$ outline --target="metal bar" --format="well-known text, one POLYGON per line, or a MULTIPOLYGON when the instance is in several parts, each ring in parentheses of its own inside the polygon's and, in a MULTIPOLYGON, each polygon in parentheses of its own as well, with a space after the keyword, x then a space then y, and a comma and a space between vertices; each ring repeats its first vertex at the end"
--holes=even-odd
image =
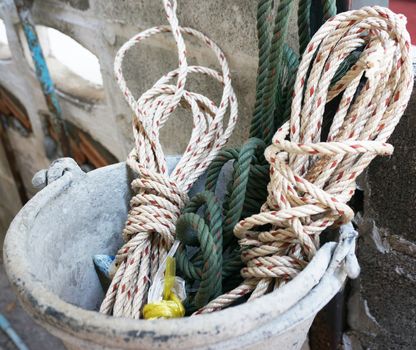
POLYGON ((64 121, 63 122, 62 112, 55 89, 54 84, 51 78, 47 65, 31 15, 29 7, 26 4, 24 0, 14 0, 17 11, 31 54, 35 68, 37 78, 41 86, 49 111, 51 114, 51 123, 55 131, 59 138, 59 145, 63 155, 66 156, 70 156, 69 140, 64 121))
POLYGON ((0 328, 12 341, 16 347, 17 349, 22 350, 29 350, 29 349, 23 341, 18 335, 12 327, 6 318, 1 314, 0 315, 0 328))

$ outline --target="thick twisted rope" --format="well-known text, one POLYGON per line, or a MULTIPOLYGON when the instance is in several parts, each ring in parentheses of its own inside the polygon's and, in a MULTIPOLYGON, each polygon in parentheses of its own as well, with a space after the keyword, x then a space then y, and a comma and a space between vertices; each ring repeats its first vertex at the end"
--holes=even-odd
POLYGON ((259 59, 257 76, 256 87, 256 100, 254 108, 253 117, 251 122, 250 135, 254 137, 261 138, 263 137, 262 123, 263 103, 263 96, 266 83, 267 75, 269 68, 269 56, 271 43, 270 36, 270 23, 272 11, 273 0, 259 0, 257 11, 257 27, 258 39, 259 59))
MULTIPOLYGON (((203 306, 218 293, 217 284, 206 281, 218 281, 218 276, 222 276, 223 282, 222 287, 224 292, 233 289, 241 280, 238 272, 242 267, 238 243, 233 234, 234 227, 241 219, 258 213, 267 196, 267 184, 269 180, 269 165, 263 155, 265 148, 271 141, 271 137, 282 123, 289 118, 291 101, 297 68, 299 64, 297 55, 289 46, 287 42, 289 16, 294 2, 283 0, 274 8, 272 0, 260 0, 258 4, 257 19, 259 54, 256 100, 250 131, 250 138, 242 147, 221 151, 211 164, 207 174, 206 190, 214 192, 222 169, 228 161, 233 161, 233 172, 222 205, 223 219, 216 216, 216 226, 223 224, 223 239, 218 239, 215 233, 209 229, 214 219, 205 217, 214 209, 210 207, 212 201, 207 202, 196 209, 192 203, 184 210, 185 214, 178 221, 177 233, 179 237, 187 237, 181 242, 189 247, 189 230, 194 232, 199 241, 204 240, 204 245, 200 241, 197 253, 188 260, 183 247, 178 254, 178 267, 187 281, 188 286, 198 286, 189 288, 187 312, 192 312, 203 306), (208 255, 214 250, 221 250, 223 254, 219 264, 213 261, 213 255, 208 255), (265 93, 273 98, 264 100, 265 93)), ((310 0, 302 0, 298 13, 299 38, 300 46, 307 44, 311 30, 309 18, 310 0), (308 37, 301 36, 307 29, 308 37), (308 8, 302 11, 302 5, 308 8)), ((197 245, 195 241, 191 248, 195 251, 197 245)))
POLYGON ((214 160, 209 169, 207 175, 206 191, 195 196, 184 209, 182 214, 178 220, 176 230, 178 239, 183 243, 176 256, 179 269, 185 278, 190 289, 196 288, 196 292, 188 292, 188 298, 186 308, 189 313, 197 310, 222 293, 223 289, 228 290, 238 284, 241 280, 238 272, 242 267, 238 245, 232 231, 234 227, 241 218, 243 210, 251 212, 259 210, 267 195, 266 189, 268 178, 268 168, 262 165, 265 146, 261 140, 252 137, 240 150, 233 149, 220 152, 219 156, 214 160), (235 159, 233 175, 229 185, 228 194, 221 205, 214 195, 221 169, 231 159, 235 159), (188 258, 189 253, 185 247, 192 247, 195 252, 188 258), (254 177, 257 184, 249 186, 248 181, 255 181, 254 177), (250 189, 256 189, 260 188, 265 190, 253 190, 250 194, 250 189))
POLYGON ((268 70, 268 74, 266 84, 262 98, 263 102, 263 108, 262 113, 264 114, 262 118, 263 139, 266 144, 270 144, 275 128, 275 124, 274 115, 276 99, 275 98, 278 88, 279 78, 284 65, 281 65, 283 53, 283 47, 285 46, 287 37, 290 14, 294 5, 294 1, 290 0, 281 0, 278 5, 278 9, 276 14, 274 30, 273 29, 269 61, 270 67, 268 70))
POLYGON ((242 259, 246 265, 240 272, 245 281, 234 289, 209 303, 198 313, 211 312, 225 307, 250 292, 250 301, 286 283, 303 269, 313 257, 319 247, 319 235, 326 227, 351 220, 354 213, 347 203, 355 191, 355 180, 377 154, 387 155, 392 153, 393 147, 386 143, 406 108, 413 86, 412 63, 409 55, 410 39, 405 26, 405 19, 385 8, 377 7, 367 7, 360 10, 342 13, 331 19, 315 34, 305 51, 297 75, 291 111, 291 119, 280 128, 273 137, 273 144, 266 149, 265 156, 270 165, 270 182, 268 186, 268 197, 260 213, 244 219, 236 225, 234 232, 242 248, 242 259), (323 134, 322 128, 326 104, 337 97, 341 98, 327 136, 323 134), (344 60, 356 53, 358 48, 361 52, 357 60, 335 84, 331 84, 344 60))
POLYGON ((209 300, 218 296, 222 293, 222 265, 223 261, 222 252, 222 209, 212 192, 208 191, 200 193, 193 198, 187 206, 177 222, 177 238, 183 243, 176 254, 177 261, 188 280, 199 281, 199 287, 197 291, 194 295, 189 295, 187 299, 187 310, 195 310, 207 304, 209 300), (200 246, 203 256, 188 257, 189 253, 185 249, 185 245, 189 247, 196 247, 200 246), (190 233, 189 228, 198 233, 196 237, 190 233), (200 213, 203 206, 207 209, 200 213), (207 263, 201 264, 202 260, 207 263))
POLYGON ((163 0, 169 26, 154 27, 138 34, 125 43, 117 53, 114 66, 117 81, 128 103, 135 114, 133 128, 136 146, 128 157, 127 164, 139 175, 132 183, 134 195, 131 201, 131 207, 123 234, 125 244, 118 252, 116 258, 118 268, 99 311, 107 314, 135 318, 139 318, 147 295, 149 284, 175 239, 175 225, 182 209, 188 201, 187 192, 199 176, 204 172, 228 139, 234 128, 237 117, 237 100, 231 85, 230 73, 224 54, 216 44, 203 34, 193 29, 180 27, 176 14, 177 4, 175 0, 163 0), (168 32, 173 35, 178 49, 179 67, 161 78, 136 101, 126 84, 122 71, 123 58, 128 50, 150 36, 168 32), (189 143, 181 159, 170 175, 159 139, 159 132, 169 117, 179 105, 191 111, 193 118, 193 128, 189 143), (221 73, 209 68, 198 66, 188 66, 186 58, 186 48, 182 34, 188 34, 198 39, 213 51, 221 66, 221 73), (198 73, 207 75, 217 80, 223 87, 223 93, 220 104, 216 105, 205 96, 186 90, 185 86, 188 73, 198 73), (223 119, 228 109, 230 109, 229 122, 225 128, 223 119), (176 79, 176 84, 171 83, 172 79, 176 79))

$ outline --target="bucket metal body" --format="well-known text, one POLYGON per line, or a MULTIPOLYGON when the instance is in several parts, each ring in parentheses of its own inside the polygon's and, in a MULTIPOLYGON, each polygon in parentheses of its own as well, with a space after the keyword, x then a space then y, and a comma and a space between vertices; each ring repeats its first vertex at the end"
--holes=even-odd
POLYGON ((171 320, 137 320, 110 317, 96 312, 104 295, 91 258, 96 254, 113 254, 122 244, 120 233, 124 226, 129 204, 131 175, 124 162, 95 170, 87 174, 81 171, 71 159, 65 158, 54 162, 46 173, 40 174, 47 186, 28 202, 15 218, 8 231, 4 248, 4 257, 6 272, 24 308, 34 319, 51 333, 61 339, 69 349, 282 349, 293 350, 300 349, 305 340, 312 321, 317 313, 343 286, 348 275, 354 277, 360 272, 354 255, 356 234, 351 227, 344 228, 339 243, 332 242, 324 245, 311 262, 298 276, 285 286, 255 301, 210 314, 171 320))

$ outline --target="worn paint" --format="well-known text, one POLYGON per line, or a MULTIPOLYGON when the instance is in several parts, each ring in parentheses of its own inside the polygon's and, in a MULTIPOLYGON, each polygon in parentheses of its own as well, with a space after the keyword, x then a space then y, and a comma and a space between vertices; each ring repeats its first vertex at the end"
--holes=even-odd
POLYGON ((108 255, 98 254, 93 257, 93 262, 96 267, 106 278, 111 279, 114 275, 116 271, 115 259, 115 255, 108 255))
POLYGON ((48 108, 52 116, 51 121, 54 129, 58 134, 62 153, 67 156, 70 155, 69 143, 66 128, 64 122, 63 123, 62 111, 56 92, 53 81, 50 74, 38 37, 29 9, 23 0, 15 0, 15 4, 30 51, 35 68, 36 74, 46 100, 48 108))
POLYGON ((29 350, 25 343, 23 341, 18 335, 13 328, 6 318, 1 314, 0 315, 0 328, 10 339, 18 350, 29 350))

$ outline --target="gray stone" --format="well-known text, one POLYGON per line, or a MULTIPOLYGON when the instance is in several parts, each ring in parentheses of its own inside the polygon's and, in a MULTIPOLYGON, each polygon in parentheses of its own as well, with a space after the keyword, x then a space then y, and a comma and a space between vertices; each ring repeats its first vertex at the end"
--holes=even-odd
POLYGON ((357 331, 361 332, 366 334, 375 335, 379 332, 380 326, 370 312, 367 301, 362 299, 362 295, 359 291, 360 282, 360 278, 353 282, 354 287, 352 292, 348 301, 348 324, 351 329, 357 331))
POLYGON ((366 208, 367 214, 376 220, 377 226, 387 228, 391 234, 396 234, 410 241, 416 241, 416 233, 414 219, 414 204, 416 201, 416 144, 414 140, 416 120, 416 89, 412 95, 407 109, 396 129, 389 141, 395 146, 395 151, 391 157, 379 157, 375 159, 369 169, 368 176, 368 199, 366 208))
POLYGON ((414 127, 416 123, 416 91, 414 91, 406 112, 389 141, 395 146, 395 153, 389 158, 377 157, 370 167, 364 184, 365 194, 364 218, 360 225, 361 237, 358 255, 362 270, 359 289, 361 300, 366 300, 369 311, 380 327, 378 331, 371 335, 359 328, 355 331, 364 347, 375 349, 413 349, 416 341, 416 296, 415 292, 416 284, 416 234, 414 220, 414 204, 416 200, 416 146, 414 140, 414 127))
MULTIPOLYGON (((0 254, 0 312, 4 314, 16 332, 31 350, 64 350, 66 349, 60 340, 51 335, 34 321, 26 312, 19 303, 17 297, 8 280, 3 267, 2 254, 0 254)), ((4 350, 11 349, 15 349, 15 347, 11 345, 4 333, 0 331, 0 349, 4 350)))
POLYGON ((355 222, 359 226, 360 237, 357 254, 361 267, 361 275, 352 285, 352 290, 348 304, 348 321, 350 329, 348 335, 351 341, 352 349, 414 349, 416 340, 416 296, 415 292, 416 282, 416 232, 414 228, 414 205, 416 198, 416 147, 414 141, 414 127, 416 123, 416 90, 414 90, 405 113, 389 141, 396 149, 391 157, 377 157, 371 164, 366 174, 360 178, 360 185, 364 191, 364 213, 356 215, 355 222))
POLYGON ((349 305, 349 313, 353 314, 360 322, 350 324, 350 326, 359 326, 354 328, 364 348, 379 349, 393 349, 412 350, 416 341, 415 334, 416 303, 415 292, 416 282, 414 277, 415 269, 415 259, 408 256, 394 251, 384 254, 377 250, 373 244, 368 242, 367 232, 360 231, 362 238, 360 242, 358 256, 361 267, 361 275, 359 281, 360 299, 366 303, 362 313, 349 305))
POLYGON ((411 257, 416 258, 416 244, 413 242, 408 241, 402 237, 398 235, 391 235, 389 236, 388 237, 389 243, 392 249, 398 252, 402 253, 411 257))
POLYGON ((342 341, 343 349, 344 350, 363 350, 363 349, 358 337, 357 336, 353 331, 349 331, 345 333, 344 332, 342 341))
POLYGON ((60 1, 69 4, 70 6, 83 11, 88 10, 90 6, 89 1, 90 0, 58 0, 60 1))

